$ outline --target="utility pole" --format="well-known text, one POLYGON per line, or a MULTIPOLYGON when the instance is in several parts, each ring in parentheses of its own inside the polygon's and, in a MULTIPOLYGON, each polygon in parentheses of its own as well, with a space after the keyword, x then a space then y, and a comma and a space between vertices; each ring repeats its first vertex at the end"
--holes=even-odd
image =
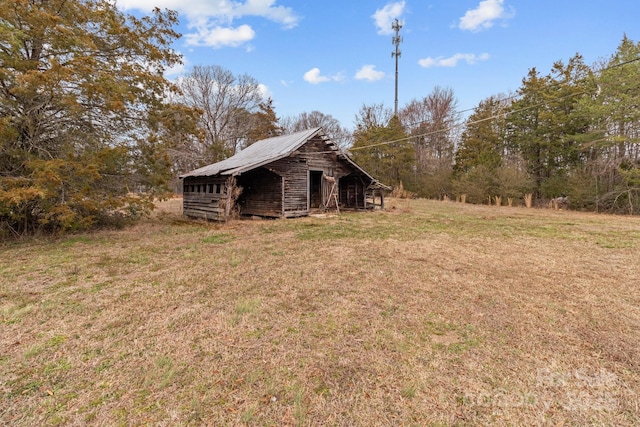
POLYGON ((394 24, 393 22, 392 27, 396 34, 392 38, 392 42, 395 46, 395 51, 391 54, 395 59, 395 102, 394 115, 397 116, 398 114, 398 60, 401 55, 401 51, 399 49, 399 44, 403 41, 401 36, 399 36, 399 32, 402 27, 402 25, 396 17, 394 24))

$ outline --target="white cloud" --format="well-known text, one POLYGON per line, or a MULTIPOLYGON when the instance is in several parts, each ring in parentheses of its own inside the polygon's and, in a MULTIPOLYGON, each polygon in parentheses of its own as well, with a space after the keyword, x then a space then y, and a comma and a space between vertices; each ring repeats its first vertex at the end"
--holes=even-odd
POLYGON ((514 16, 514 11, 507 12, 504 7, 504 0, 484 0, 479 3, 477 8, 468 10, 463 17, 461 17, 458 27, 463 30, 468 30, 473 32, 477 32, 486 29, 491 28, 496 20, 501 19, 508 19, 514 16))
POLYGON ((291 8, 282 6, 274 6, 275 0, 247 0, 244 4, 239 6, 236 10, 237 17, 246 16, 260 16, 282 24, 284 28, 290 29, 296 27, 299 21, 299 17, 294 14, 291 8))
POLYGON ((479 55, 464 53, 457 53, 452 56, 447 58, 441 57, 433 58, 429 57, 422 59, 418 61, 419 65, 424 68, 439 67, 453 67, 457 66, 458 62, 464 61, 468 64, 473 65, 480 61, 485 61, 489 59, 489 54, 483 53, 479 55))
POLYGON ((152 10, 156 6, 162 9, 168 8, 172 8, 177 2, 173 0, 157 0, 159 1, 151 0, 116 0, 116 5, 120 8, 126 10, 132 9, 136 9, 148 11, 152 10))
POLYGON ((403 14, 405 6, 405 1, 399 1, 401 2, 390 3, 386 5, 381 9, 376 10, 372 17, 378 30, 378 34, 383 35, 392 34, 393 32, 391 27, 395 19, 400 17, 403 14))
POLYGON ((273 98, 273 95, 269 87, 263 84, 259 84, 258 87, 258 89, 263 99, 265 100, 269 98, 273 98))
POLYGON ((329 81, 330 79, 329 77, 320 75, 320 71, 317 67, 307 71, 304 75, 304 80, 312 84, 317 84, 329 81))
POLYGON ((364 65, 361 69, 356 72, 355 77, 358 80, 367 80, 371 82, 374 81, 380 80, 385 77, 385 73, 381 71, 376 70, 374 65, 364 65))
POLYGON ((332 76, 323 76, 320 72, 319 68, 315 67, 308 71, 304 75, 304 80, 311 84, 318 84, 330 81, 335 81, 339 82, 344 80, 344 76, 342 73, 338 73, 332 76))
POLYGON ((243 1, 223 0, 117 0, 118 7, 124 10, 133 10, 150 11, 155 7, 172 9, 178 11, 181 17, 186 18, 188 28, 194 31, 185 35, 185 39, 188 45, 220 47, 228 46, 235 47, 242 45, 255 37, 255 31, 248 24, 233 25, 234 21, 247 17, 260 17, 281 24, 283 28, 288 29, 295 27, 300 22, 300 17, 296 15, 292 8, 276 5, 276 0, 247 0, 243 1))
POLYGON ((185 35, 185 40, 187 45, 196 46, 208 46, 216 48, 227 46, 234 47, 239 46, 246 42, 251 40, 255 37, 255 33, 251 27, 247 25, 242 25, 236 28, 232 28, 216 27, 208 29, 204 28, 199 30, 198 32, 185 35))

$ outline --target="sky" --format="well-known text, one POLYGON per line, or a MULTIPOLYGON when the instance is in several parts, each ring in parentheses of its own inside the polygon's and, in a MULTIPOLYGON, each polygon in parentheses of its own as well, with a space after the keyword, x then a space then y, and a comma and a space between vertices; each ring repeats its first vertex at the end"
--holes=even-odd
POLYGON ((452 90, 458 102, 458 110, 468 112, 489 96, 514 93, 532 67, 545 76, 556 61, 566 62, 576 54, 581 54, 589 66, 614 54, 624 35, 637 43, 640 39, 640 0, 406 0, 402 1, 284 0, 117 0, 118 7, 125 12, 137 15, 148 13, 155 7, 177 10, 181 22, 177 28, 182 35, 172 47, 183 55, 183 65, 167 70, 166 76, 174 81, 196 65, 218 65, 237 75, 248 74, 260 83, 264 96, 272 98, 277 117, 290 117, 317 110, 338 120, 343 127, 353 130, 357 115, 363 105, 381 104, 393 110, 395 98, 395 63, 392 24, 398 19, 402 39, 398 61, 398 105, 400 109, 411 101, 425 98, 437 87, 452 90))

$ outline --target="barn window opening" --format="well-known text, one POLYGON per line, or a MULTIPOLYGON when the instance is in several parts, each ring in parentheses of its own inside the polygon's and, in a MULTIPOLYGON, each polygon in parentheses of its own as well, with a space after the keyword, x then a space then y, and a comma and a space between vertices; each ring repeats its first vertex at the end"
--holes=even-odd
POLYGON ((219 194, 221 193, 221 184, 217 183, 219 184, 216 184, 216 193, 219 194))
POLYGON ((212 193, 213 193, 213 189, 214 185, 213 184, 209 184, 208 187, 209 187, 209 191, 207 192, 212 193))

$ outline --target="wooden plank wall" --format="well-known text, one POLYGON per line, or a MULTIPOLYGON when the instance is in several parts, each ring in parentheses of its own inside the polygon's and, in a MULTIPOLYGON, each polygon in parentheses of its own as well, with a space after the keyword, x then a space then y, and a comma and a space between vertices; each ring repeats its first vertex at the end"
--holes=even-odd
POLYGON ((308 184, 307 176, 308 174, 308 167, 305 159, 301 157, 289 157, 281 159, 269 164, 267 167, 284 178, 284 215, 288 212, 308 212, 307 200, 308 184))
POLYGON ((306 159, 309 169, 323 170, 326 175, 339 178, 350 173, 350 169, 343 160, 339 159, 327 143, 319 137, 317 137, 310 140, 299 149, 299 157, 306 159))
MULTIPOLYGON (((290 156, 237 176, 237 183, 244 189, 238 201, 241 214, 277 217, 299 216, 308 214, 309 170, 322 171, 324 175, 337 178, 341 207, 361 209, 366 207, 365 200, 366 186, 360 174, 346 161, 340 158, 322 138, 317 137, 310 140, 290 156)), ((223 195, 226 176, 213 177, 188 177, 183 181, 184 195, 184 215, 209 219, 218 219, 223 213, 217 203, 223 195)), ((329 189, 323 179, 324 199, 328 197, 329 189)))
POLYGON ((225 187, 226 177, 217 176, 215 177, 188 177, 183 180, 183 209, 184 215, 191 217, 207 219, 219 219, 219 215, 222 211, 219 207, 219 200, 224 195, 225 187))
MULTIPOLYGON (((335 177, 338 183, 338 197, 342 207, 360 209, 365 209, 365 196, 366 186, 359 175, 353 174, 355 168, 346 161, 340 158, 322 138, 318 137, 310 140, 291 156, 272 163, 266 166, 285 178, 284 196, 285 216, 290 212, 308 214, 309 170, 322 171, 324 175, 335 177), (347 179, 346 184, 342 184, 343 179, 347 179)), ((323 189, 323 196, 322 205, 326 205, 331 185, 323 179, 322 183, 323 189)))
MULTIPOLYGON (((361 173, 345 160, 341 159, 334 153, 329 153, 320 155, 312 153, 332 151, 330 146, 320 138, 314 138, 299 150, 306 154, 308 158, 309 167, 313 169, 323 169, 327 175, 335 177, 338 181, 340 207, 352 209, 362 209, 366 208, 365 199, 366 186, 361 173)), ((328 197, 328 188, 323 197, 328 197)), ((322 203, 326 203, 325 199, 322 203)))

